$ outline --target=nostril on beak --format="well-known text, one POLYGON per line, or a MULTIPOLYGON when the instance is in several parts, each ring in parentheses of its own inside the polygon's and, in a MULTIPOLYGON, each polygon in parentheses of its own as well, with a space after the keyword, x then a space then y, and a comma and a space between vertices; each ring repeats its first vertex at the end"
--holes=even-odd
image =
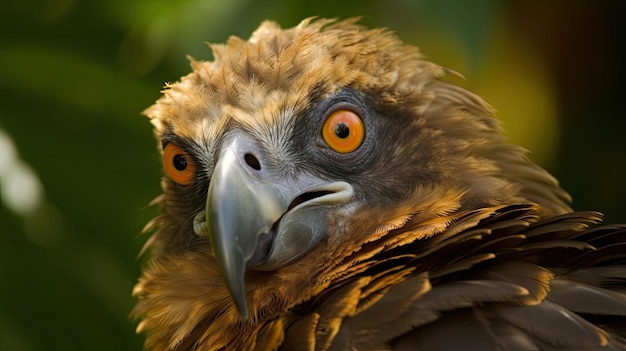
POLYGON ((256 170, 261 170, 261 165, 259 161, 254 155, 250 153, 246 153, 244 156, 244 159, 247 165, 256 170))

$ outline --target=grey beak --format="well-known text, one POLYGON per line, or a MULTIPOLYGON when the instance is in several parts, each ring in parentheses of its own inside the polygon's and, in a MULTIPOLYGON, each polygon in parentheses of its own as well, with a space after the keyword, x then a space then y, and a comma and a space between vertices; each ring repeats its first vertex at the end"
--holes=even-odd
POLYGON ((206 210, 207 229, 215 258, 240 314, 247 319, 245 280, 246 269, 267 270, 277 269, 301 256, 317 245, 325 237, 326 217, 330 209, 351 199, 353 195, 353 188, 346 182, 331 182, 303 173, 298 177, 288 177, 281 173, 264 154, 255 141, 243 132, 236 130, 226 138, 212 174, 207 197, 206 210))

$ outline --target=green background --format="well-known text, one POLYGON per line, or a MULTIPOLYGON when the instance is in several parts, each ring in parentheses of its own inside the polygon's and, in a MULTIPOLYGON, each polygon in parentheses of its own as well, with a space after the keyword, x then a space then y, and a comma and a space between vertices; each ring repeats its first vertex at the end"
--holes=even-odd
POLYGON ((140 350, 142 338, 134 334, 135 323, 127 319, 134 302, 130 292, 139 274, 140 261, 136 257, 146 237, 139 235, 143 226, 157 211, 147 204, 159 193, 160 161, 149 121, 139 113, 156 100, 165 81, 174 81, 188 72, 187 53, 199 59, 211 59, 205 42, 222 42, 232 34, 247 38, 263 19, 270 18, 289 28, 308 16, 339 17, 363 16, 362 24, 392 28, 406 42, 420 46, 428 57, 467 76, 464 85, 484 96, 497 108, 511 141, 530 148, 532 158, 551 171, 574 197, 575 208, 603 211, 608 222, 626 222, 623 204, 626 197, 625 95, 626 73, 626 8, 623 1, 470 1, 458 0, 424 1, 395 0, 377 1, 257 1, 247 0, 131 1, 25 0, 0 3, 0 267, 0 350, 140 350))

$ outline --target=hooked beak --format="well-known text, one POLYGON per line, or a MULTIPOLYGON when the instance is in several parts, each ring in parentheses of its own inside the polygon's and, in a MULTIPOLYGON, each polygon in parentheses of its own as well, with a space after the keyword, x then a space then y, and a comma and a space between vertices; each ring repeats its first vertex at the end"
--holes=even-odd
POLYGON ((275 270, 297 259, 315 247, 326 235, 326 218, 331 209, 352 199, 354 190, 348 183, 340 181, 330 182, 308 174, 297 177, 286 176, 266 158, 257 143, 244 132, 236 130, 229 135, 220 153, 211 178, 206 205, 206 224, 214 255, 234 301, 243 318, 247 318, 246 298, 244 277, 246 269, 275 270))

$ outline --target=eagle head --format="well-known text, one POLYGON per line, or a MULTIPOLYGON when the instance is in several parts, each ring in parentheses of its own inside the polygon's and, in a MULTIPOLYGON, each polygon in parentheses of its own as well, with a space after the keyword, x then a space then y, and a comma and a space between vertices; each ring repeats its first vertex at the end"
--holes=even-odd
MULTIPOLYGON (((273 22, 263 22, 247 41, 233 36, 223 45, 212 44, 213 61, 191 61, 192 72, 164 89, 162 97, 144 113, 151 118, 163 157, 162 195, 157 199, 162 212, 149 226, 153 233, 147 244, 152 257, 133 293, 140 299, 133 314, 142 319, 138 329, 148 334, 146 346, 161 349, 182 349, 203 346, 241 348, 245 341, 232 341, 236 336, 259 330, 264 323, 294 311, 304 303, 321 297, 327 287, 339 284, 346 271, 384 249, 372 244, 390 232, 405 230, 413 241, 440 235, 460 213, 509 204, 535 204, 538 217, 569 212, 569 197, 549 174, 528 160, 523 149, 506 143, 492 109, 482 98, 441 78, 458 74, 424 59, 416 47, 403 44, 385 29, 367 29, 350 20, 306 19, 294 28, 282 29, 273 22)), ((401 237, 385 245, 402 246, 401 237)))

